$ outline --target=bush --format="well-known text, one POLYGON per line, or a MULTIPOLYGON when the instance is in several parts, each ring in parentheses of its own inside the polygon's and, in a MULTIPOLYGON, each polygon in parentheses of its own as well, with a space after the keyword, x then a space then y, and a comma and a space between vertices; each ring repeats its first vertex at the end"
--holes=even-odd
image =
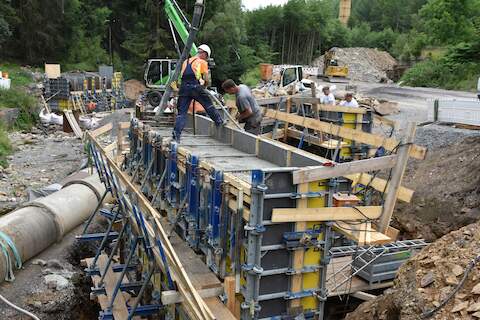
POLYGON ((25 90, 13 88, 9 90, 0 90, 0 108, 16 108, 20 110, 19 116, 16 121, 12 124, 7 124, 12 128, 20 130, 25 130, 29 129, 34 126, 37 120, 37 111, 36 104, 37 102, 35 98, 28 94, 25 90))
POLYGON ((476 63, 470 63, 449 65, 444 58, 437 60, 428 60, 418 63, 408 70, 403 76, 401 80, 405 85, 424 87, 435 87, 456 90, 461 90, 474 91, 476 87, 478 78, 478 74, 480 74, 480 64, 476 63))
POLYGON ((257 85, 260 81, 261 80, 260 75, 260 71, 258 66, 257 66, 248 70, 242 75, 240 79, 242 83, 250 87, 253 87, 257 85))

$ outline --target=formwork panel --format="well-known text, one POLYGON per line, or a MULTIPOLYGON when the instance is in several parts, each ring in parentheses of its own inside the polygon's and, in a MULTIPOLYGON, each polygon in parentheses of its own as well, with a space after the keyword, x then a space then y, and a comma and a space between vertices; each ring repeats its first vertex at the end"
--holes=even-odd
POLYGON ((266 160, 279 166, 286 166, 287 162, 288 154, 289 153, 287 150, 278 148, 273 142, 265 141, 258 141, 258 156, 266 160))

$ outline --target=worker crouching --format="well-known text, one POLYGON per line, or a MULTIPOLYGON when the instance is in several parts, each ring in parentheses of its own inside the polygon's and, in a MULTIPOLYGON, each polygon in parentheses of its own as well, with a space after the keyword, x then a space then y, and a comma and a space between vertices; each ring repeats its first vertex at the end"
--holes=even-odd
POLYGON ((235 94, 236 98, 236 105, 239 113, 236 119, 241 123, 245 123, 244 128, 246 132, 257 135, 261 134, 261 128, 262 114, 259 106, 257 102, 253 96, 250 89, 245 85, 237 85, 232 79, 228 79, 221 85, 224 91, 230 94, 235 94))
POLYGON ((184 62, 182 69, 181 83, 179 91, 178 108, 178 113, 175 124, 173 135, 174 139, 179 143, 181 134, 185 126, 188 109, 192 101, 194 100, 200 103, 203 107, 208 115, 218 127, 227 123, 222 118, 205 91, 205 88, 208 84, 208 59, 211 54, 211 49, 206 45, 201 45, 198 49, 198 54, 184 62))

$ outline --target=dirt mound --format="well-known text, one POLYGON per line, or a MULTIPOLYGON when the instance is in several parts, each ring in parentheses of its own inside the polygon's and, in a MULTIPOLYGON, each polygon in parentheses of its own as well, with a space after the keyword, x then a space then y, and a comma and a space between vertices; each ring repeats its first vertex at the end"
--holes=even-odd
MULTIPOLYGON (((356 47, 352 48, 331 48, 335 53, 335 58, 340 66, 349 66, 349 78, 353 80, 371 82, 385 82, 388 80, 387 71, 392 69, 397 65, 397 61, 387 52, 371 48, 356 47)), ((323 55, 312 62, 313 66, 320 67, 323 71, 324 61, 324 57, 323 55)))
POLYGON ((413 162, 408 169, 404 181, 404 185, 415 190, 415 194, 410 204, 399 203, 394 219, 394 225, 408 238, 423 238, 432 241, 444 235, 449 232, 475 222, 480 218, 480 136, 466 138, 459 142, 446 147, 430 151, 426 160, 413 162))
POLYGON ((134 101, 138 98, 139 94, 143 93, 146 89, 145 85, 141 82, 137 80, 133 79, 124 82, 125 94, 126 98, 132 101, 134 101))
POLYGON ((375 299, 361 305, 352 313, 347 316, 347 320, 381 319, 388 320, 392 319, 407 320, 422 319, 423 314, 446 302, 429 319, 480 319, 480 263, 469 269, 469 265, 480 253, 480 224, 472 224, 447 235, 425 248, 401 267, 392 287, 383 294, 375 299), (466 272, 465 282, 461 282, 466 272), (458 291, 454 291, 458 286, 458 291))

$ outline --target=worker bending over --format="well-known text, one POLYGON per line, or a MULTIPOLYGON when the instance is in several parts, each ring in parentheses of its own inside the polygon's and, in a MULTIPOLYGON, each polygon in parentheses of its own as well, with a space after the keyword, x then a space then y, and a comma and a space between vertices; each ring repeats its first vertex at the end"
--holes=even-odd
POLYGON ((236 104, 239 114, 236 119, 241 123, 245 123, 244 128, 246 132, 257 135, 261 134, 261 127, 262 115, 261 110, 257 102, 253 96, 250 89, 245 84, 237 85, 233 80, 229 79, 222 84, 224 91, 230 94, 235 94, 236 98, 236 104))
POLYGON ((353 98, 353 94, 351 93, 347 93, 345 96, 345 100, 343 100, 340 102, 340 106, 349 107, 359 107, 359 105, 355 98, 353 98))
POLYGON ((322 93, 320 97, 320 102, 321 104, 330 105, 335 105, 336 103, 334 95, 330 91, 330 87, 327 86, 322 88, 322 93))
POLYGON ((178 113, 175 124, 173 135, 174 139, 179 143, 181 134, 185 126, 187 113, 192 100, 198 101, 203 107, 209 116, 215 123, 217 126, 224 125, 226 122, 222 118, 205 91, 205 88, 208 84, 208 59, 211 54, 211 49, 206 45, 204 44, 198 47, 198 54, 184 62, 182 68, 181 85, 179 90, 178 109, 178 113))

